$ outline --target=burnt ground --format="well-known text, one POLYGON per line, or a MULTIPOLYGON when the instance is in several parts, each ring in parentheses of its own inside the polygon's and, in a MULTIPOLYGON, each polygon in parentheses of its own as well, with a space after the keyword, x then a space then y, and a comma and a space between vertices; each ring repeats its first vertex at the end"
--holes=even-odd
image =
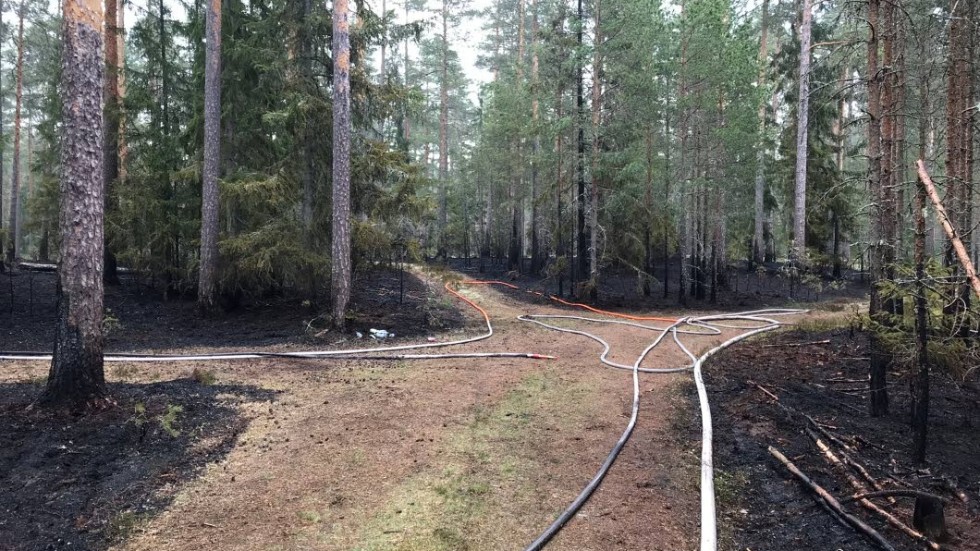
MULTIPOLYGON (((531 330, 513 318, 528 311, 565 312, 530 295, 498 289, 470 288, 489 310, 500 333, 475 350, 528 350, 559 355, 556 362, 497 361, 386 363, 322 361, 295 365, 276 359, 208 364, 220 384, 208 386, 188 377, 188 364, 120 365, 107 370, 117 406, 87 419, 51 418, 24 409, 40 391, 46 365, 16 361, 0 378, 0 549, 101 549, 119 540, 121 549, 334 549, 399 547, 492 549, 524 546, 579 491, 618 434, 628 403, 628 380, 620 372, 595 368, 597 349, 574 336, 531 330)), ((903 417, 887 420, 884 429, 859 415, 861 398, 809 396, 785 365, 806 365, 813 382, 827 386, 823 378, 858 378, 867 366, 828 367, 829 362, 863 356, 862 342, 845 343, 844 348, 758 347, 778 342, 752 340, 707 368, 716 418, 718 488, 727 549, 862 549, 863 540, 836 524, 772 464, 760 443, 771 439, 834 492, 845 492, 823 479, 829 471, 811 454, 797 427, 745 386, 750 376, 781 394, 801 393, 794 406, 877 445, 908 440, 903 417), (838 411, 828 403, 855 403, 838 411)), ((697 418, 686 399, 678 397, 683 376, 645 380, 644 392, 664 401, 643 409, 637 434, 596 497, 552 545, 557 549, 591 550, 693 548, 697 532, 697 418)), ((117 322, 108 344, 114 350, 263 345, 332 345, 345 336, 322 332, 314 310, 298 299, 278 298, 246 305, 216 318, 200 319, 192 301, 162 301, 158 293, 131 281, 108 291, 107 304, 117 322)), ((460 313, 435 284, 407 274, 404 306, 398 307, 398 271, 360 276, 352 329, 385 328, 407 337, 480 322, 467 308, 460 313)), ((54 274, 21 272, 11 277, 0 273, 0 349, 49 349, 54 274), (13 284, 13 316, 4 288, 13 284)), ((937 397, 935 407, 954 417, 935 423, 933 455, 942 458, 931 473, 959 473, 959 484, 976 500, 972 447, 955 431, 977 400, 948 407, 937 397)), ((738 292, 722 293, 718 304, 691 301, 694 308, 745 309, 804 301, 781 294, 781 276, 742 273, 738 292)), ((638 310, 656 306, 656 297, 642 303, 631 275, 611 272, 599 294, 602 305, 638 310)), ((861 450, 877 471, 895 456, 898 476, 926 489, 929 482, 906 470, 907 456, 867 446, 861 450)), ((649 336, 633 331, 606 335, 619 354, 628 354, 649 336)), ((964 510, 951 510, 953 535, 966 541, 973 532, 964 510)), ((857 284, 820 296, 825 300, 864 294, 857 284)), ((469 277, 513 279, 513 273, 465 270, 469 277)), ((517 277, 515 284, 547 291, 551 282, 517 277)), ((903 411, 902 397, 894 396, 894 411, 903 411)), ((663 304, 676 311, 676 295, 663 304)))
POLYGON ((36 382, 0 383, 0 551, 25 551, 67 549, 82 550, 101 549, 128 536, 133 526, 169 505, 181 483, 196 476, 208 464, 218 460, 230 451, 238 435, 250 422, 240 412, 241 403, 275 400, 277 392, 239 385, 207 385, 189 378, 146 384, 112 383, 109 388, 116 404, 102 411, 82 418, 56 415, 27 407, 43 388, 36 382))
MULTIPOLYGON (((865 300, 869 289, 867 274, 854 270, 844 270, 841 278, 833 279, 827 274, 812 274, 802 279, 792 274, 785 264, 770 263, 750 271, 745 261, 728 266, 724 283, 720 285, 713 301, 708 287, 702 300, 688 295, 686 308, 734 311, 820 302, 865 300)), ((678 295, 679 281, 679 259, 671 258, 667 264, 667 296, 664 297, 664 262, 659 260, 655 268, 655 279, 649 285, 650 294, 646 295, 635 270, 628 267, 612 266, 603 269, 596 305, 608 308, 675 310, 682 306, 678 295)), ((559 295, 558 281, 554 278, 529 275, 508 269, 505 261, 498 259, 467 259, 453 258, 448 264, 453 269, 477 279, 502 279, 526 288, 552 295, 559 295)), ((569 299, 571 287, 566 277, 562 287, 564 297, 569 299)))
MULTIPOLYGON (((345 337, 325 330, 327 323, 322 314, 327 306, 318 308, 300 296, 277 296, 248 302, 214 317, 202 317, 193 300, 181 299, 164 300, 161 291, 150 287, 133 277, 124 275, 121 286, 106 286, 107 337, 106 346, 108 352, 182 348, 248 347, 286 344, 325 345, 345 337)), ((400 271, 381 269, 359 274, 354 286, 349 324, 350 333, 358 331, 367 336, 369 328, 388 329, 400 337, 411 337, 463 326, 463 315, 445 295, 440 283, 427 281, 410 271, 404 272, 404 293, 400 292, 400 271)), ((52 272, 23 270, 13 273, 0 274, 0 351, 50 351, 53 347, 56 307, 56 274, 52 272)))
MULTIPOLYGON (((760 384, 778 396, 781 402, 827 425, 829 431, 854 448, 856 457, 887 490, 910 487, 943 495, 950 500, 946 510, 950 549, 980 549, 980 518, 977 513, 980 502, 980 443, 975 436, 980 420, 980 391, 975 381, 955 383, 942 374, 933 375, 928 461, 924 468, 914 468, 910 458, 911 441, 908 382, 898 373, 890 374, 891 415, 872 419, 867 412, 867 335, 845 328, 814 333, 794 330, 767 339, 740 343, 707 364, 705 377, 712 407, 715 430, 715 462, 724 549, 876 549, 857 533, 838 524, 767 451, 769 444, 780 450, 806 474, 841 500, 854 492, 848 482, 832 470, 803 431, 805 420, 790 417, 749 380, 760 384), (967 495, 969 507, 952 495, 948 481, 967 495), (829 340, 829 344, 791 345, 829 340)), ((865 520, 901 550, 923 548, 854 504, 844 507, 865 520)), ((900 497, 896 506, 879 499, 875 501, 911 525, 913 500, 900 497)))

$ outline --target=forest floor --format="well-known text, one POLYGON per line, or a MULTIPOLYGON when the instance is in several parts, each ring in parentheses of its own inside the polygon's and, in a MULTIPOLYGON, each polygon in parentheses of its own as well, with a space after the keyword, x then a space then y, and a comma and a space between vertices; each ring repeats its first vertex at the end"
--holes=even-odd
MULTIPOLYGON (((37 362, 7 362, 0 370, 0 551, 54 549, 185 550, 320 549, 478 550, 522 548, 542 531, 584 486, 622 431, 630 411, 631 382, 627 372, 599 367, 599 346, 577 336, 547 331, 514 319, 521 313, 568 313, 527 293, 465 287, 463 292, 491 312, 496 336, 466 347, 467 351, 523 351, 557 355, 559 360, 491 359, 401 361, 268 359, 203 363, 107 364, 107 374, 117 406, 88 418, 56 418, 24 409, 41 390, 48 366, 37 362)), ((831 425, 891 451, 863 450, 904 477, 906 432, 899 414, 881 427, 855 413, 853 421, 817 394, 811 399, 797 387, 799 374, 779 371, 785 365, 807 366, 809 379, 860 377, 862 351, 845 330, 813 338, 845 339, 846 355, 822 346, 759 348, 759 339, 746 342, 706 367, 716 421, 718 484, 724 549, 861 549, 859 538, 833 522, 773 462, 759 455, 759 445, 776 441, 792 457, 809 453, 795 429, 743 381, 751 377, 831 425)), ((636 431, 604 485, 548 549, 695 549, 698 542, 700 429, 689 373, 642 377, 642 403, 636 431)), ((194 350, 236 347, 283 350, 350 344, 352 338, 307 328, 314 314, 298 301, 256 305, 213 320, 198 319, 191 303, 165 303, 134 286, 110 290, 107 303, 120 322, 108 345, 115 350, 194 350)), ((472 309, 459 309, 437 281, 406 277, 406 302, 399 307, 397 271, 370 278, 370 289, 355 297, 355 327, 395 330, 398 344, 479 333, 480 320, 472 309)), ((930 475, 949 474, 976 500, 976 444, 964 439, 960 425, 975 421, 976 389, 938 385, 936 464, 930 475)), ((46 321, 32 321, 19 292, 11 316, 1 313, 0 348, 43 350, 51 345, 46 321)), ((650 333, 626 327, 589 326, 612 344, 612 360, 630 362, 649 340, 650 333)), ((802 319, 846 324, 853 302, 842 296, 802 319)), ((980 541, 976 525, 954 504, 949 511, 954 538, 980 541)), ((35 273, 35 318, 53 294, 53 280, 35 273)), ((676 348, 663 348, 645 362, 648 366, 684 363, 676 348)), ((734 335, 689 338, 696 351, 734 335)), ((805 340, 811 337, 787 332, 764 343, 805 340)), ((774 304, 755 294, 740 309, 774 304)), ((837 397, 840 402, 862 411, 859 398, 837 397)), ((884 530, 897 544, 903 538, 884 530)))

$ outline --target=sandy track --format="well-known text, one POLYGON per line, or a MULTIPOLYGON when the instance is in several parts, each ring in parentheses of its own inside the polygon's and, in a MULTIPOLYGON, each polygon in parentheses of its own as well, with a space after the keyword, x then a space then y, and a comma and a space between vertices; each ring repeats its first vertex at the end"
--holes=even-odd
MULTIPOLYGON (((196 550, 201 549, 518 549, 529 543, 582 488, 620 434, 628 416, 631 382, 628 372, 599 366, 599 345, 577 336, 547 331, 513 319, 520 313, 560 313, 550 306, 524 305, 489 288, 467 290, 491 313, 498 334, 492 339, 467 347, 467 351, 514 350, 558 355, 558 361, 498 360, 371 362, 261 360, 210 364, 219 381, 250 384, 283 391, 277 401, 243 406, 253 420, 232 451, 202 476, 186 485, 168 509, 139 529, 120 549, 196 550)), ((686 411, 681 392, 691 392, 689 374, 642 376, 643 401, 637 431, 601 489, 549 549, 691 549, 698 539, 698 434, 675 430, 698 413, 686 411)), ((613 345, 613 359, 630 362, 654 334, 637 329, 589 326, 613 345)), ((684 356, 673 346, 656 351, 644 366, 683 364, 684 356)), ((186 374, 187 366, 167 365, 152 367, 162 378, 186 374)), ((696 352, 733 334, 693 339, 696 352)))

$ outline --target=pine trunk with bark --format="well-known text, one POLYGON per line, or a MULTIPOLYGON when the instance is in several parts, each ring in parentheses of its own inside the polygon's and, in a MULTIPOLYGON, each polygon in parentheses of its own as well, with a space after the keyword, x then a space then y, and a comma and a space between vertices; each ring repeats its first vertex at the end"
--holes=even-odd
MULTIPOLYGON (((511 206, 511 233, 509 245, 509 266, 511 270, 523 271, 523 260, 524 256, 523 245, 524 230, 523 225, 523 196, 522 189, 525 177, 524 160, 524 142, 522 136, 517 136, 513 145, 515 152, 516 163, 518 168, 515 174, 511 176, 509 194, 511 206)), ((524 0, 517 0, 517 47, 515 68, 516 76, 516 85, 519 90, 524 91, 525 24, 525 5, 524 0)))
POLYGON ((794 196, 793 239, 792 259, 795 264, 803 266, 806 262, 806 203, 807 171, 810 82, 812 13, 811 0, 803 0, 800 33, 800 48, 797 126, 796 159, 794 196))
POLYGON ((352 129, 350 90, 350 28, 348 0, 335 0, 333 6, 333 171, 331 271, 332 321, 334 328, 344 330, 346 323, 346 313, 351 291, 351 221, 350 217, 351 187, 351 171, 350 160, 352 129))
MULTIPOLYGON (((843 174, 844 170, 845 148, 845 134, 847 97, 847 93, 841 92, 838 97, 837 112, 833 130, 835 138, 835 162, 838 173, 843 174)), ((839 279, 842 275, 842 264, 840 254, 841 231, 838 214, 835 212, 833 216, 833 239, 832 254, 833 266, 832 277, 839 279)), ((840 80, 842 84, 847 81, 849 68, 844 64, 841 69, 840 80)))
MULTIPOLYGON (((316 131, 309 122, 304 122, 306 137, 303 146, 303 170, 302 174, 303 196, 301 212, 306 245, 312 249, 314 245, 313 227, 316 197, 315 180, 315 159, 313 135, 316 131)), ((303 9, 302 16, 304 24, 304 29, 301 36, 300 53, 301 58, 300 67, 304 87, 308 86, 315 81, 312 72, 312 61, 315 54, 309 31, 307 26, 312 24, 312 0, 303 0, 303 9)))
POLYGON ((24 35, 24 24, 26 5, 22 0, 18 10, 17 59, 16 63, 15 106, 13 137, 13 152, 11 172, 11 183, 9 225, 7 255, 8 262, 12 268, 16 266, 16 262, 19 255, 20 219, 20 177, 21 169, 20 154, 21 150, 20 141, 22 121, 21 116, 23 93, 24 35))
MULTIPOLYGON (((409 75, 410 69, 409 46, 410 39, 407 36, 404 42, 404 82, 406 88, 411 88, 411 83, 409 75)), ((403 116, 403 122, 402 126, 403 134, 403 139, 405 143, 405 147, 408 152, 409 157, 411 157, 410 136, 411 138, 411 121, 406 112, 403 116)), ((407 26, 410 22, 410 7, 409 0, 404 0, 405 22, 407 26)))
POLYGON ((128 145, 126 139, 125 101, 126 95, 125 64, 125 9, 124 0, 116 0, 116 30, 115 34, 116 44, 116 74, 117 84, 116 100, 119 107, 117 134, 117 149, 118 153, 117 182, 122 185, 126 180, 127 172, 128 145))
MULTIPOLYGON (((973 146, 971 114, 973 110, 972 80, 971 69, 972 35, 970 22, 972 3, 952 0, 950 7, 952 18, 950 22, 947 73, 946 144, 947 208, 954 226, 962 229, 964 244, 969 251, 970 246, 969 237, 972 232, 964 230, 971 227, 970 213, 972 200, 971 187, 973 146)), ((968 286, 963 283, 957 285, 954 291, 956 299, 951 301, 946 313, 955 316, 968 308, 971 298, 968 286)), ((957 275, 963 275, 952 251, 952 246, 948 242, 946 250, 946 262, 957 275)))
POLYGON ((601 151, 602 73, 602 58, 601 53, 602 39, 601 0, 594 0, 594 37, 592 74, 593 78, 592 87, 592 111, 591 115, 592 129, 592 150, 591 183, 589 195, 590 200, 589 211, 589 286, 592 299, 598 298, 599 273, 598 250, 598 242, 599 226, 598 222, 600 158, 601 151))
POLYGON ((531 83, 533 144, 531 164, 531 188, 530 192, 531 210, 531 225, 530 234, 531 262, 530 271, 532 275, 537 275, 542 269, 544 262, 544 258, 540 243, 540 211, 538 203, 538 169, 541 140, 539 129, 539 100, 538 96, 540 87, 539 76, 538 38, 539 32, 538 10, 537 0, 532 0, 532 36, 531 83))
POLYGON ((77 410, 104 406, 108 402, 103 366, 103 187, 103 86, 104 70, 102 22, 102 7, 99 0, 63 0, 63 43, 61 89, 62 99, 61 185, 59 228, 61 236, 61 259, 58 269, 58 310, 53 358, 47 384, 38 402, 51 408, 77 410))
POLYGON ((759 133, 757 141, 755 186, 754 193, 754 226, 752 247, 750 259, 753 264, 761 264, 764 259, 765 244, 763 227, 765 216, 764 202, 766 181, 765 168, 765 158, 766 100, 765 96, 768 59, 768 34, 769 0, 763 0, 761 11, 760 49, 758 59, 759 71, 758 82, 759 104, 758 110, 759 126, 759 133))
MULTIPOLYGON (((556 233, 555 256, 557 260, 565 257, 569 263, 571 259, 566 257, 566 250, 563 222, 563 196, 565 188, 563 165, 563 131, 558 131, 555 136, 556 173, 555 177, 556 187, 555 193, 556 205, 556 233)), ((563 103, 565 81, 560 79, 556 90, 555 101, 555 112, 558 119, 562 118, 564 114, 563 103)), ((556 274, 558 290, 558 296, 561 297, 564 293, 565 274, 561 272, 556 274)))
POLYGON ((221 0, 208 0, 206 16, 206 44, 204 106, 205 119, 204 130, 204 150, 201 233, 200 265, 198 291, 198 305, 204 312, 212 312, 217 304, 217 285, 219 214, 219 196, 218 181, 221 162, 220 139, 221 115, 221 0))
MULTIPOLYGON (((0 232, 3 228, 4 210, 3 196, 4 166, 4 155, 0 154, 0 232)), ((0 273, 4 272, 6 265, 4 261, 6 257, 5 251, 6 243, 4 239, 0 239, 0 273)), ((3 121, 3 109, 0 107, 0 142, 4 141, 3 130, 4 126, 3 121)), ((4 25, 0 24, 0 53, 2 53, 2 46, 4 43, 4 32, 3 34, 4 25)), ((2 89, 2 55, 0 55, 0 89, 2 89)), ((0 12, 2 12, 3 2, 4 1, 0 0, 0 12)))
MULTIPOLYGON (((871 294, 868 316, 880 323, 883 315, 881 285, 885 277, 885 248, 883 244, 885 219, 892 214, 886 211, 887 205, 882 188, 881 105, 881 74, 879 66, 880 0, 868 0, 868 13, 869 37, 867 45, 868 131, 868 186, 873 199, 870 233, 871 294)), ((880 337, 873 330, 869 332, 870 346, 870 412, 873 417, 888 414, 888 399, 886 381, 890 358, 880 337)))
MULTIPOLYGON (((924 280, 925 276, 926 248, 926 220, 927 194, 924 183, 919 181, 916 189, 915 242, 914 260, 916 281, 915 290, 915 363, 918 373, 910 380, 911 412, 913 435, 912 457, 914 461, 920 464, 925 462, 927 448, 930 370, 928 355, 928 305, 924 280)), ((920 116, 919 129, 919 159, 926 160, 928 124, 927 116, 920 116)), ((924 71, 920 83, 923 113, 929 113, 929 80, 924 71)))
POLYGON ((448 222, 448 127, 448 111, 449 107, 448 82, 449 47, 448 42, 448 24, 449 10, 447 0, 443 0, 441 14, 442 28, 440 72, 440 103, 439 126, 438 221, 438 249, 437 256, 441 259, 446 260, 448 255, 446 237, 448 222))
MULTIPOLYGON (((117 25, 118 21, 117 0, 105 0, 104 7, 105 60, 106 68, 105 84, 104 135, 104 162, 103 171, 105 210, 105 216, 108 218, 113 208, 113 188, 119 174, 118 139, 121 108, 119 100, 119 75, 120 69, 118 32, 117 25)), ((112 250, 110 241, 111 237, 107 231, 104 249, 104 280, 106 285, 118 285, 119 281, 116 257, 112 250)))
MULTIPOLYGON (((585 253, 588 248, 588 237, 586 227, 586 201, 585 168, 584 75, 585 68, 581 52, 583 48, 583 30, 585 26, 583 0, 578 0, 577 11, 577 33, 576 70, 577 74, 576 119, 578 132, 577 143, 577 194, 576 198, 577 218, 577 270, 580 278, 584 278, 589 272, 588 259, 585 253)), ((576 280, 575 274, 576 270, 571 269, 573 286, 576 280)))

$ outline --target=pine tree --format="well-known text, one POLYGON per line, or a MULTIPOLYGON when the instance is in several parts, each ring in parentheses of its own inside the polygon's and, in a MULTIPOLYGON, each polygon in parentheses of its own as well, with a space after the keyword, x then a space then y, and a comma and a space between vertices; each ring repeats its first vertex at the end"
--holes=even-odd
POLYGON ((350 46, 348 0, 334 0, 333 24, 333 199, 331 273, 332 318, 334 327, 341 329, 345 327, 347 307, 351 290, 351 254, 350 185, 351 171, 350 154, 351 148, 350 77, 350 46))
POLYGON ((21 0, 18 10, 17 52, 15 94, 15 103, 12 168, 7 256, 8 263, 13 267, 19 258, 20 219, 21 173, 21 112, 23 97, 24 69, 24 23, 26 15, 26 0, 21 0))
POLYGON ((204 311, 211 311, 216 307, 218 254, 219 212, 219 198, 218 181, 221 162, 220 126, 221 122, 221 0, 208 0, 206 20, 206 52, 204 98, 204 157, 201 225, 201 246, 198 291, 198 304, 204 311))
POLYGON ((61 259, 58 270, 58 317, 52 365, 45 390, 39 402, 52 407, 84 408, 97 407, 104 403, 107 395, 103 367, 103 212, 104 204, 102 196, 103 130, 102 100, 104 71, 102 20, 102 7, 99 0, 63 0, 62 120, 61 181, 61 213, 59 226, 61 238, 61 259))

